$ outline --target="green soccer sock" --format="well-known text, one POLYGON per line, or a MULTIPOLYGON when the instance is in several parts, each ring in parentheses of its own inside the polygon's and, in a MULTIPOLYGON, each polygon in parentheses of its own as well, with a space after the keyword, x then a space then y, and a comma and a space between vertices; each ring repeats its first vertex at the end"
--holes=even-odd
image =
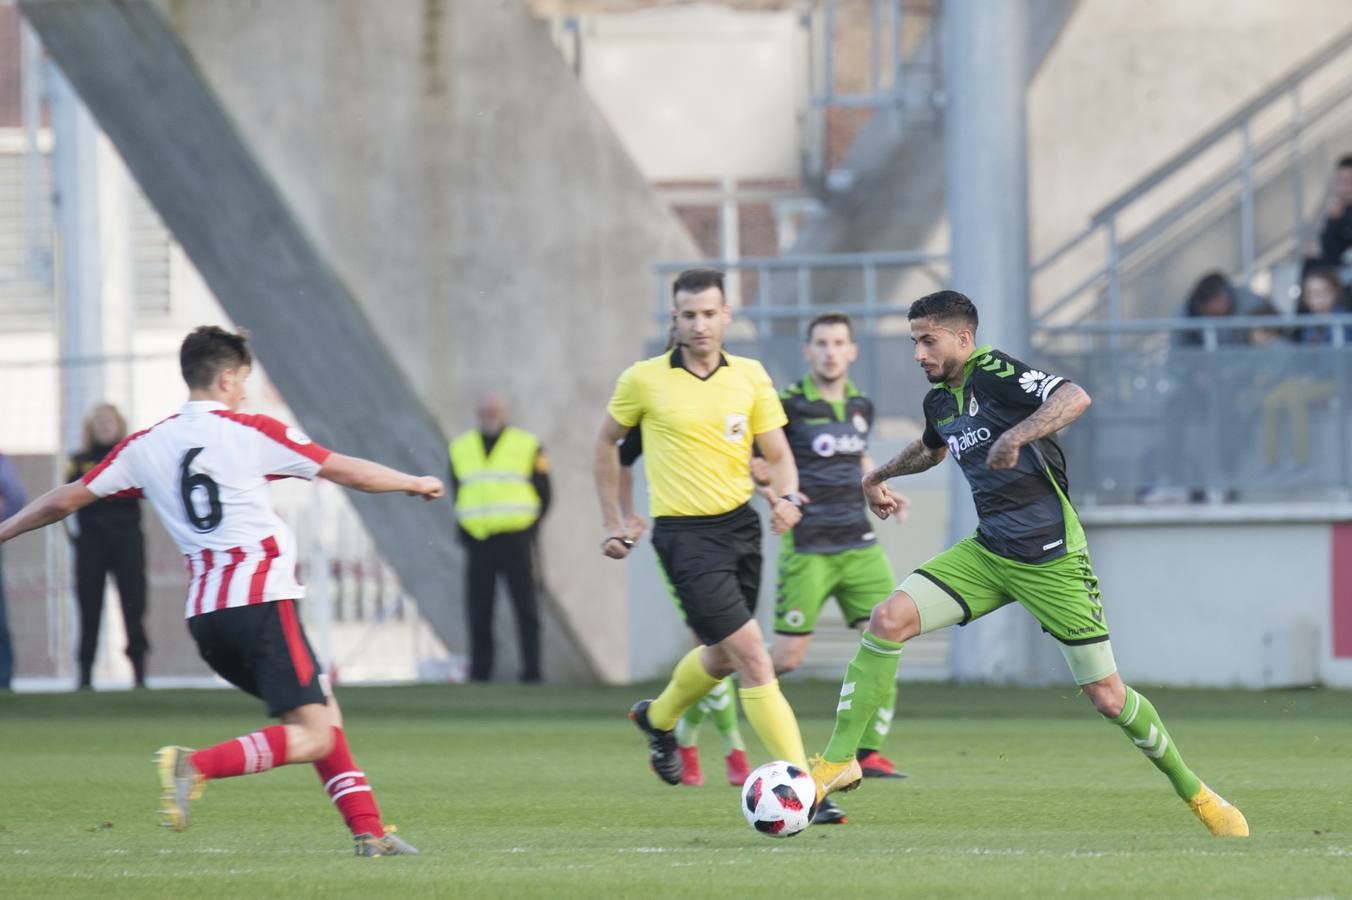
POLYGON ((685 711, 676 724, 675 732, 677 743, 684 748, 697 745, 699 728, 707 718, 711 718, 723 741, 725 755, 733 750, 744 749, 744 743, 739 729, 736 700, 736 693, 732 676, 728 676, 713 687, 706 696, 685 711))
POLYGON ((876 751, 880 750, 890 730, 896 703, 897 685, 894 677, 888 684, 886 689, 887 693, 860 740, 858 749, 876 751))
POLYGON ((866 728, 889 697, 895 698, 895 680, 902 644, 878 637, 866 631, 862 636, 859 650, 848 666, 841 690, 835 727, 824 754, 826 761, 843 762, 854 758, 866 728))
POLYGON ((1126 697, 1122 712, 1116 719, 1108 720, 1121 727, 1133 742, 1170 781, 1177 794, 1186 801, 1195 796, 1200 789, 1200 781, 1184 762, 1176 745, 1171 738, 1157 712, 1149 700, 1130 687, 1125 686, 1126 697))
POLYGON ((725 755, 734 750, 745 748, 739 728, 736 697, 737 693, 732 676, 729 676, 713 688, 700 704, 708 713, 723 740, 725 755))
POLYGON ((704 702, 700 701, 686 709, 678 721, 675 728, 675 734, 678 745, 684 747, 690 747, 696 745, 698 741, 698 731, 706 717, 707 713, 704 707, 704 702))

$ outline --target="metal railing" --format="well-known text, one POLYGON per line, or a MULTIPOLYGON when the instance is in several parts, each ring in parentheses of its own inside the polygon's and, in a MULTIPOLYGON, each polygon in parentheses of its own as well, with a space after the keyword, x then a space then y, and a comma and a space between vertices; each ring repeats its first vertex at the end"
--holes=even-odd
POLYGON ((811 44, 820 44, 819 50, 811 53, 809 63, 810 105, 814 107, 885 108, 900 108, 907 105, 906 76, 912 68, 934 75, 938 69, 937 55, 931 48, 919 56, 908 57, 904 50, 914 31, 928 28, 937 18, 938 1, 925 5, 906 4, 901 0, 868 0, 869 16, 866 90, 841 92, 836 89, 839 76, 836 58, 837 16, 838 0, 822 0, 816 14, 805 14, 802 21, 812 36, 811 44))
POLYGON ((891 134, 899 138, 908 123, 933 121, 942 102, 938 28, 941 0, 919 3, 898 0, 861 0, 856 6, 868 5, 868 28, 846 30, 840 25, 839 0, 820 0, 816 7, 802 15, 801 22, 806 33, 808 93, 803 140, 804 181, 819 184, 833 166, 831 140, 832 121, 827 114, 830 109, 870 111, 884 114, 891 134), (839 66, 841 36, 862 35, 868 40, 863 69, 849 73, 861 84, 842 89, 841 81, 850 82, 839 66))
POLYGON ((728 298, 738 307, 737 314, 758 323, 808 317, 828 307, 864 318, 866 329, 879 315, 905 315, 906 305, 894 299, 887 285, 911 275, 927 286, 925 291, 940 289, 947 281, 948 254, 923 251, 893 251, 885 252, 813 254, 688 261, 660 261, 654 265, 654 317, 664 327, 670 320, 670 293, 673 276, 686 269, 696 267, 716 268, 726 273, 728 298))
POLYGON ((1352 498, 1352 461, 1348 447, 1352 416, 1352 314, 1325 315, 1204 317, 1079 324, 1045 329, 1058 340, 1033 356, 1037 364, 1080 383, 1095 400, 1088 413, 1061 435, 1067 454, 1073 497, 1078 504, 1103 505, 1175 503, 1329 503, 1352 498), (1323 343, 1295 343, 1284 338, 1303 330, 1323 329, 1323 343), (1274 339, 1260 345, 1249 342, 1249 336, 1261 329, 1274 339))
POLYGON ((1247 285, 1260 265, 1297 251, 1305 242, 1308 225, 1308 143, 1334 113, 1352 111, 1352 78, 1336 76, 1338 66, 1352 71, 1352 33, 1350 29, 1149 173, 1093 215, 1088 226, 1032 265, 1035 290, 1039 278, 1070 258, 1082 260, 1081 250, 1098 240, 1104 249, 1087 271, 1069 274, 1070 286, 1037 303, 1037 321, 1046 324, 1065 311, 1100 309, 1109 321, 1122 319, 1124 273, 1180 228, 1222 201, 1238 206, 1237 278, 1247 285), (1260 243, 1258 203, 1265 173, 1275 179, 1290 175, 1290 228, 1276 230, 1260 243), (1197 171, 1229 142, 1235 159, 1214 172, 1197 171), (1147 220, 1129 233, 1131 215, 1138 214, 1147 220), (1290 173, 1273 172, 1283 163, 1290 166, 1290 173), (1171 200, 1170 190, 1183 196, 1171 200))

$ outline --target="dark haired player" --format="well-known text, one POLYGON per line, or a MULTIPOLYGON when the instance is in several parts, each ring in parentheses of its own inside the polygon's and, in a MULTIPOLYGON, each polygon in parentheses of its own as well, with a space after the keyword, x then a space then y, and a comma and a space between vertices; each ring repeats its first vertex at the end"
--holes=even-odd
POLYGON ((861 735, 894 680, 903 642, 918 635, 973 620, 1014 601, 1025 607, 1057 642, 1076 681, 1101 715, 1118 727, 1170 781, 1174 789, 1214 836, 1248 836, 1248 825, 1241 812, 1203 784, 1186 764, 1150 700, 1122 682, 1113 657, 1099 591, 1083 530, 1068 497, 1065 457, 1053 434, 1078 418, 1092 402, 1085 390, 1061 377, 1029 366, 987 346, 976 346, 977 309, 964 294, 943 290, 915 301, 908 312, 917 361, 934 387, 924 398, 925 433, 889 462, 867 474, 862 483, 871 509, 883 519, 897 511, 896 500, 884 484, 888 478, 925 471, 951 455, 970 484, 979 519, 977 531, 921 566, 873 610, 859 649, 844 677, 834 732, 822 757, 814 759, 813 776, 823 794, 854 789, 862 779, 855 753, 861 735))
POLYGON ((269 714, 282 722, 198 751, 166 746, 155 755, 161 780, 163 824, 180 831, 188 826, 190 803, 200 797, 208 780, 258 773, 285 764, 313 763, 326 790, 354 836, 356 856, 369 857, 418 853, 383 824, 370 785, 348 750, 339 709, 302 628, 296 605, 304 590, 295 580, 295 536, 271 508, 266 484, 276 478, 318 476, 366 492, 402 492, 430 500, 443 496, 443 484, 436 477, 408 475, 368 460, 334 453, 269 416, 239 414, 252 361, 245 335, 206 325, 188 334, 180 348, 180 366, 190 397, 179 412, 125 439, 81 479, 47 492, 0 525, 0 542, 60 520, 103 497, 146 497, 186 557, 190 575, 186 606, 187 624, 205 662, 224 679, 266 702, 269 714))

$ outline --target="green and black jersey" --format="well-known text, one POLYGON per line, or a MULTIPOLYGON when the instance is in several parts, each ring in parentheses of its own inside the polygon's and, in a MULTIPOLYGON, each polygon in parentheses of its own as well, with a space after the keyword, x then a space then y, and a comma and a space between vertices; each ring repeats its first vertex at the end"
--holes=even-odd
POLYGON ((868 452, 868 439, 875 415, 872 402, 847 381, 844 402, 833 402, 823 399, 809 375, 781 392, 780 398, 788 418, 785 433, 796 462, 800 488, 810 501, 803 509, 802 520, 793 529, 793 550, 804 553, 831 553, 874 545, 876 536, 865 514, 866 505, 861 485, 862 459, 868 452))
POLYGON ((959 464, 971 488, 979 520, 976 538, 981 545, 1000 556, 1028 563, 1043 562, 1086 547, 1083 529, 1067 497, 1068 487, 1064 453, 1053 435, 1021 447, 1015 467, 996 471, 985 464, 989 448, 1002 434, 1036 411, 1049 396, 1068 383, 1064 378, 1031 367, 987 346, 978 348, 965 364, 963 385, 957 389, 938 384, 926 395, 923 406, 926 425, 922 440, 929 448, 947 447, 949 455, 959 464))

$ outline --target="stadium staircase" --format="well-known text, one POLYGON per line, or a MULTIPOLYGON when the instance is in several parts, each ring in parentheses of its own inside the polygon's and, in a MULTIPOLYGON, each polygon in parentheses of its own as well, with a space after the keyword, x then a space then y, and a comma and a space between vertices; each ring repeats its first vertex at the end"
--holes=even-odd
POLYGON ((1270 268, 1275 302, 1284 303, 1292 266, 1315 237, 1335 162, 1352 144, 1352 29, 1338 36, 1106 204, 1081 231, 1032 265, 1034 313, 1044 340, 1059 333, 1054 329, 1089 322, 1178 316, 1187 293, 1201 275, 1214 269, 1229 273, 1238 284, 1248 284, 1255 276, 1270 268))

